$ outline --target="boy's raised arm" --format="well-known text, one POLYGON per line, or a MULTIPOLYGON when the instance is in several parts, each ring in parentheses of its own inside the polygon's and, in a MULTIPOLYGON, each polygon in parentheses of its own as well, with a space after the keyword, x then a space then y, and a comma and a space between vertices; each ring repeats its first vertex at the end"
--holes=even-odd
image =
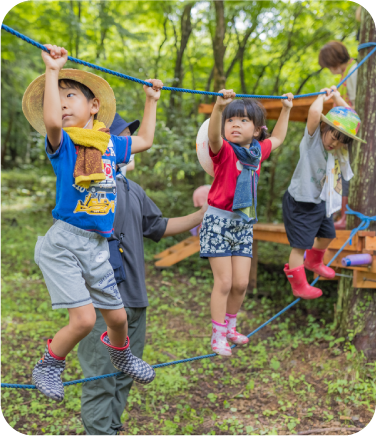
POLYGON ((315 101, 311 106, 308 113, 307 125, 308 133, 312 136, 318 127, 320 123, 321 115, 323 111, 324 106, 324 102, 325 102, 332 98, 337 106, 349 107, 349 105, 344 101, 340 95, 339 91, 337 89, 335 85, 330 88, 325 88, 319 91, 322 92, 326 92, 326 94, 319 95, 315 101))
POLYGON ((164 84, 159 79, 150 79, 146 80, 154 85, 151 87, 144 85, 143 87, 146 94, 146 97, 144 113, 139 132, 137 136, 132 136, 132 153, 139 153, 148 149, 150 149, 153 143, 156 123, 156 116, 157 102, 160 97, 160 91, 164 84))
POLYGON ((272 151, 279 147, 283 142, 286 136, 288 127, 288 123, 291 109, 293 106, 292 100, 294 99, 294 95, 292 93, 288 93, 283 95, 289 97, 286 99, 281 99, 283 106, 280 115, 276 124, 273 130, 270 140, 272 144, 272 151))
POLYGON ((230 90, 223 89, 218 92, 223 94, 224 97, 218 96, 212 112, 209 124, 208 132, 209 140, 209 145, 213 153, 217 154, 221 148, 223 143, 221 133, 222 113, 225 108, 228 104, 232 102, 236 95, 232 89, 230 90))
POLYGON ((58 147, 61 141, 62 119, 62 112, 59 93, 58 80, 60 69, 63 67, 67 60, 67 52, 64 48, 49 44, 44 45, 49 49, 50 53, 42 51, 42 57, 46 66, 44 99, 43 108, 44 123, 46 128, 48 140, 54 152, 58 147))

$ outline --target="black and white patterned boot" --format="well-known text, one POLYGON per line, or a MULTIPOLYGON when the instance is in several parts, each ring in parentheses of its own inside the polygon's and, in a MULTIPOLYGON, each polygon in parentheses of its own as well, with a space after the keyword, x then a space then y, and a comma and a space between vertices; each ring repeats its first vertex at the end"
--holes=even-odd
POLYGON ((65 356, 64 358, 57 356, 51 351, 50 346, 52 339, 48 339, 44 355, 41 360, 38 361, 32 373, 32 379, 38 390, 46 396, 59 402, 64 399, 64 387, 61 378, 61 374, 65 368, 65 356))
POLYGON ((101 336, 102 343, 107 346, 113 366, 120 371, 128 375, 137 382, 143 384, 147 384, 153 381, 156 375, 154 369, 148 364, 141 359, 133 355, 130 348, 129 337, 127 337, 126 344, 124 347, 118 347, 112 346, 108 337, 107 332, 104 332, 101 336))

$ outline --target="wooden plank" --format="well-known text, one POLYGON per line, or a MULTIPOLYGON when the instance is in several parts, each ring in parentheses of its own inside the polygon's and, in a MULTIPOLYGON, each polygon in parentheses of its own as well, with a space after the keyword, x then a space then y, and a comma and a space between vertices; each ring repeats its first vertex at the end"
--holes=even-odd
POLYGON ((254 240, 264 241, 269 242, 280 243, 285 245, 289 245, 289 241, 288 241, 286 233, 275 233, 268 231, 264 231, 254 230, 253 236, 254 240))
POLYGON ((188 238, 186 238, 186 239, 155 255, 154 254, 154 258, 158 259, 162 258, 179 251, 183 248, 192 243, 194 243, 198 240, 199 242, 199 237, 197 236, 192 236, 188 238))
POLYGON ((258 241, 254 239, 252 250, 253 257, 252 259, 250 275, 248 289, 248 293, 252 293, 254 289, 257 289, 257 281, 258 261, 258 241))
POLYGON ((376 236, 376 232, 374 231, 360 231, 357 233, 359 237, 364 237, 368 236, 370 237, 374 237, 376 236))
POLYGON ((253 226, 254 230, 261 231, 267 231, 274 232, 285 233, 285 228, 284 224, 276 224, 258 223, 253 226))
POLYGON ((376 289, 376 273, 365 272, 359 271, 354 271, 353 278, 353 287, 356 288, 361 288, 376 289))
POLYGON ((180 250, 169 255, 164 257, 156 262, 155 263, 155 267, 167 267, 171 266, 192 255, 200 251, 200 245, 199 238, 195 237, 198 239, 196 241, 187 245, 180 250))
POLYGON ((204 103, 200 104, 198 109, 198 113, 211 114, 214 106, 214 103, 210 104, 202 104, 204 103))
POLYGON ((376 249, 376 237, 372 237, 366 236, 365 238, 364 245, 364 249, 367 250, 371 250, 375 251, 376 249))
MULTIPOLYGON (((331 249, 335 249, 338 251, 343 245, 349 237, 351 232, 350 230, 338 230, 336 231, 337 237, 330 243, 329 248, 331 249)), ((359 246, 359 242, 361 242, 358 237, 359 236, 355 235, 352 240, 352 245, 347 244, 346 249, 348 251, 359 252, 363 248, 359 246)))
MULTIPOLYGON (((306 107, 308 111, 308 109, 317 98, 318 97, 315 96, 311 97, 305 97, 293 100, 293 108, 297 108, 301 109, 302 107, 306 107)), ((282 107, 282 101, 279 99, 263 99, 261 100, 260 100, 265 109, 274 109, 278 108, 281 109, 282 107)), ((333 106, 332 102, 329 101, 324 103, 324 108, 330 110, 333 106)))
MULTIPOLYGON (((307 97, 303 98, 294 100, 294 105, 290 113, 290 120, 295 121, 306 122, 308 116, 308 112, 311 105, 315 99, 315 97, 307 97)), ((282 106, 281 100, 276 100, 262 99, 261 102, 266 110, 267 114, 267 119, 273 120, 277 120, 279 118, 282 106)), ((200 104, 198 109, 198 113, 211 114, 214 106, 214 102, 213 104, 200 104)), ((332 107, 332 102, 328 102, 324 104, 323 114, 326 114, 332 107)))

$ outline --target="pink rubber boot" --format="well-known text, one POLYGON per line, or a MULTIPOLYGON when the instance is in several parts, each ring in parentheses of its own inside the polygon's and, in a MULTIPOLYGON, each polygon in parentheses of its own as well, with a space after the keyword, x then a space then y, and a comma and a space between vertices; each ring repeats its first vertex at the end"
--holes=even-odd
POLYGON ((227 330, 227 339, 232 342, 238 345, 242 345, 248 343, 249 339, 244 335, 243 335, 236 331, 236 322, 237 314, 227 314, 226 312, 226 315, 225 320, 228 321, 227 330))
POLYGON ((323 262, 324 255, 326 250, 321 250, 313 248, 306 251, 306 257, 304 263, 305 268, 316 273, 325 278, 332 279, 335 277, 335 271, 331 268, 324 265, 323 262))
POLYGON ((289 270, 289 264, 285 264, 284 271, 291 285, 294 297, 299 297, 305 299, 314 299, 319 297, 322 295, 322 291, 320 289, 310 286, 307 281, 305 272, 304 265, 289 270))
POLYGON ((232 354, 231 349, 228 343, 226 338, 227 332, 227 326, 228 322, 226 319, 225 324, 218 323, 212 320, 212 331, 211 346, 213 351, 218 354, 224 356, 229 356, 232 354))

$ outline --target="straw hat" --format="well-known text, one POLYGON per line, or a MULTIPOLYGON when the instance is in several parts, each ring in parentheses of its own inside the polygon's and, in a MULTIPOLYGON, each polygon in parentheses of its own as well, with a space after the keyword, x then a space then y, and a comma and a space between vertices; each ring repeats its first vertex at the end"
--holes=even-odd
MULTIPOLYGON (((74 80, 87 86, 100 101, 100 108, 96 118, 105 124, 109 128, 114 119, 116 111, 116 102, 114 93, 108 82, 99 76, 88 72, 76 69, 61 69, 59 75, 59 79, 67 79, 74 80)), ((34 129, 38 131, 41 135, 46 136, 46 131, 43 118, 43 98, 45 86, 45 73, 37 78, 29 85, 24 94, 22 102, 22 108, 25 116, 34 129)))
POLYGON ((361 122, 359 117, 357 113, 352 108, 338 106, 333 108, 328 112, 326 116, 321 113, 321 121, 323 121, 342 133, 362 143, 368 143, 356 136, 360 127, 361 122))

